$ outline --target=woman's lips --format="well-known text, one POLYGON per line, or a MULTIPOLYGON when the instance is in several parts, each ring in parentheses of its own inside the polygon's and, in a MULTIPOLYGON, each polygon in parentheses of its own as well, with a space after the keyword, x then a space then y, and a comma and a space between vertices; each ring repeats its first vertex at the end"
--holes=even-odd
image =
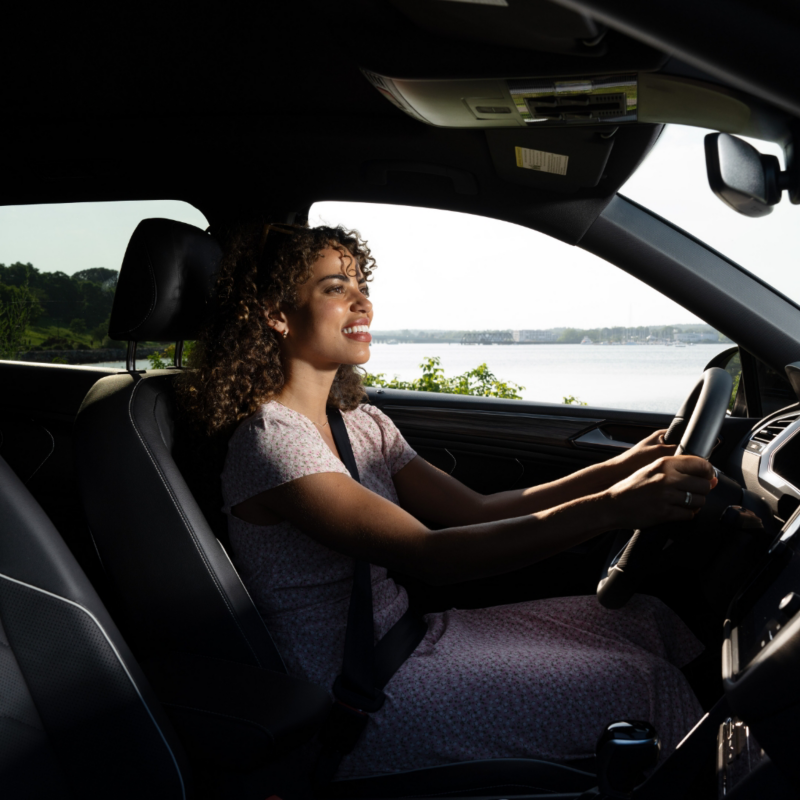
POLYGON ((345 337, 354 341, 370 343, 372 339, 371 334, 368 332, 344 333, 343 334, 345 337))
POLYGON ((349 324, 342 329, 342 333, 348 338, 354 341, 370 343, 372 338, 369 332, 369 318, 362 317, 349 324))

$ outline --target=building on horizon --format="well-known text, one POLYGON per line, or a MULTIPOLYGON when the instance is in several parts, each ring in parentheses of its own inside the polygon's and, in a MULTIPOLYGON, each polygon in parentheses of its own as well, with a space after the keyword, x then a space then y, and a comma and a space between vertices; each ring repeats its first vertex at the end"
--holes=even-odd
POLYGON ((546 343, 556 342, 562 329, 552 329, 548 330, 512 330, 512 338, 514 342, 519 343, 533 342, 546 343))

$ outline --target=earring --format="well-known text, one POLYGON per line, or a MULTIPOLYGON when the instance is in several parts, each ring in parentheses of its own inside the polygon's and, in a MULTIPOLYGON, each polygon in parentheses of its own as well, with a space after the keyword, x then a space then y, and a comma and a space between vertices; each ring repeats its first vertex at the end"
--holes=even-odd
POLYGON ((283 331, 282 336, 285 340, 287 338, 289 333, 288 329, 287 329, 283 331))

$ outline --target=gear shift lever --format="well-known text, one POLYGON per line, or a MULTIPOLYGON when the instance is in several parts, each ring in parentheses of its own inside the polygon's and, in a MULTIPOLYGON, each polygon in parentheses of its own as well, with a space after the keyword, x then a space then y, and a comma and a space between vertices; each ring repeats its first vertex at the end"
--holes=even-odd
POLYGON ((650 723, 638 721, 619 721, 608 725, 599 739, 596 747, 599 789, 600 794, 613 798, 630 798, 634 788, 644 781, 646 771, 655 767, 660 749, 660 740, 654 728, 650 723))

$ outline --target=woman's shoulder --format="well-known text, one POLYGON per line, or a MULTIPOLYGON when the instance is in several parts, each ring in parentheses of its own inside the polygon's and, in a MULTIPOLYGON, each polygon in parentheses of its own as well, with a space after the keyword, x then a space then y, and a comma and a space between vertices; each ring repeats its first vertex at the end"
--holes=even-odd
POLYGON ((388 428, 393 429, 395 428, 393 421, 387 415, 374 405, 367 403, 363 403, 354 409, 349 411, 342 412, 343 416, 347 422, 361 428, 384 430, 388 428))
POLYGON ((349 429, 357 431, 370 441, 370 446, 380 448, 393 476, 396 472, 416 456, 416 452, 410 447, 393 421, 385 413, 375 406, 370 404, 363 404, 351 411, 343 413, 349 429))
POLYGON ((274 401, 269 401, 259 406, 255 412, 240 422, 231 438, 229 446, 245 446, 249 442, 256 442, 273 447, 282 447, 287 440, 299 442, 314 433, 313 425, 308 419, 274 401))
POLYGON ((348 472, 343 464, 334 456, 318 434, 312 422, 300 414, 272 401, 262 405, 249 417, 242 421, 230 440, 223 479, 233 483, 245 483, 250 493, 243 495, 241 499, 307 475, 322 472, 348 472))

